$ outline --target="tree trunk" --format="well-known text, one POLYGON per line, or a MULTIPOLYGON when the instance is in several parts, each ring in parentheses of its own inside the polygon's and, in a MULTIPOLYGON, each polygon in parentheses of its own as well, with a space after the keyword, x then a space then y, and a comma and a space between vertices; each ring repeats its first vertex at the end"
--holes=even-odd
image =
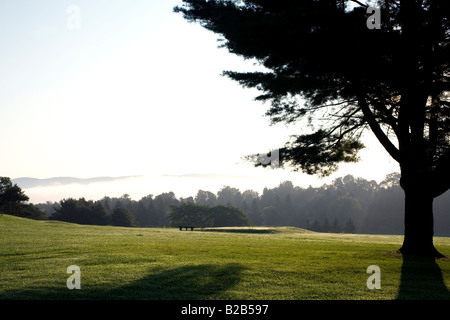
POLYGON ((433 208, 433 198, 426 189, 426 184, 419 181, 404 186, 403 184, 402 186, 405 192, 405 198, 404 241, 402 246, 399 251, 403 254, 408 255, 435 257, 445 257, 435 249, 433 242, 434 231, 433 208))

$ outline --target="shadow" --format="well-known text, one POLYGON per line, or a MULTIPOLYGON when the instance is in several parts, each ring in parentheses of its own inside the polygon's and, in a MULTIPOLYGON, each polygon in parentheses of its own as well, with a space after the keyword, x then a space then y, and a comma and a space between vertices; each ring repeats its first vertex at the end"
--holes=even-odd
POLYGON ((231 288, 240 281, 240 276, 243 270, 242 266, 238 264, 228 264, 224 265, 195 265, 187 266, 171 269, 161 269, 144 278, 112 291, 107 292, 105 299, 139 299, 162 300, 198 300, 211 299, 223 292, 231 288))
POLYGON ((63 300, 67 299, 74 300, 165 300, 198 300, 213 299, 221 293, 231 288, 240 281, 240 276, 244 268, 238 264, 231 263, 223 265, 193 265, 174 268, 162 268, 154 270, 145 277, 122 286, 119 286, 113 289, 108 289, 106 284, 101 290, 94 288, 81 279, 81 290, 68 290, 65 282, 56 288, 54 287, 46 287, 34 288, 21 291, 9 291, 0 295, 0 299, 9 300, 63 300))
POLYGON ((277 233, 277 231, 276 230, 266 229, 261 229, 241 228, 218 228, 208 229, 207 228, 200 230, 203 232, 214 232, 235 233, 256 234, 270 234, 277 233))
POLYGON ((450 299, 450 292, 444 282, 441 270, 439 266, 436 262, 435 258, 413 257, 414 256, 403 255, 403 262, 401 272, 401 279, 398 296, 397 297, 398 300, 445 300, 450 299))

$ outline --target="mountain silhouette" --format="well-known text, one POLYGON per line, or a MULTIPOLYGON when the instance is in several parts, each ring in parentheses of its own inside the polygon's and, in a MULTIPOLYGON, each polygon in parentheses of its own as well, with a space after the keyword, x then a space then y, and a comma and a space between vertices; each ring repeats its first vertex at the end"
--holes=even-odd
POLYGON ((94 183, 109 182, 129 179, 130 178, 134 178, 139 176, 123 176, 121 177, 99 177, 87 178, 65 177, 57 177, 42 179, 27 177, 12 179, 12 182, 18 185, 22 188, 47 187, 50 186, 56 186, 72 184, 81 184, 85 185, 94 183))

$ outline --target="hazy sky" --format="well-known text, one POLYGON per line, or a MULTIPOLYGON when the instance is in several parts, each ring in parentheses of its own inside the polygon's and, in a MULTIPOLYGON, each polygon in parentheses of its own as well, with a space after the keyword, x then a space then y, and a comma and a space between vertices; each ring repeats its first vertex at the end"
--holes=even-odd
POLYGON ((226 49, 218 49, 217 36, 196 24, 191 24, 171 10, 182 0, 71 0, 17 0, 0 2, 0 148, 0 176, 46 178, 63 176, 85 178, 104 176, 137 176, 141 177, 106 184, 29 189, 25 190, 33 202, 54 201, 71 196, 84 196, 92 199, 129 193, 134 198, 173 190, 177 196, 194 196, 199 189, 216 192, 224 185, 260 191, 266 186, 273 187, 288 179, 298 186, 319 185, 346 174, 381 181, 387 173, 399 170, 397 164, 376 144, 368 142, 368 148, 361 153, 363 161, 356 165, 346 165, 329 179, 323 180, 286 170, 272 170, 256 168, 242 160, 243 156, 279 147, 298 130, 280 125, 269 127, 269 119, 263 115, 269 106, 253 101, 256 91, 244 89, 234 82, 221 76, 223 70, 251 70, 257 68, 253 63, 229 54, 226 49))

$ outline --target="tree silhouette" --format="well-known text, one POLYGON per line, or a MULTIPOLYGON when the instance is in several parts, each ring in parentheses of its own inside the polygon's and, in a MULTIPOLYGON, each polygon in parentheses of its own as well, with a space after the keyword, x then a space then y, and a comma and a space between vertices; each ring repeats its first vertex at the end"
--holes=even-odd
POLYGON ((25 202, 29 200, 29 198, 24 192, 17 184, 13 184, 9 177, 0 177, 0 213, 4 212, 5 213, 13 215, 17 215, 21 209, 21 205, 25 202))
POLYGON ((373 10, 366 5, 367 1, 337 0, 183 0, 183 5, 175 7, 174 11, 182 14, 189 22, 198 22, 205 28, 219 34, 222 45, 232 53, 247 59, 256 59, 264 67, 263 71, 247 72, 225 71, 224 75, 238 82, 245 87, 258 89, 262 93, 255 100, 271 103, 266 115, 274 122, 305 124, 302 131, 279 149, 280 164, 311 174, 328 175, 336 170, 339 163, 358 161, 358 151, 364 147, 361 141, 362 134, 367 130, 371 131, 391 157, 399 163, 401 174, 401 185, 405 193, 405 219, 404 242, 400 250, 404 254, 440 256, 433 245, 433 200, 450 188, 450 45, 450 0, 388 0, 370 1, 380 12, 379 28, 369 28, 369 17, 373 10))
POLYGON ((131 212, 126 208, 121 205, 117 205, 114 209, 111 215, 111 221, 113 226, 117 226, 130 227, 135 226, 135 219, 131 212))
POLYGON ((197 204, 204 205, 213 206, 217 204, 217 198, 215 194, 209 191, 200 190, 199 189, 195 198, 195 203, 197 204))
POLYGON ((70 198, 61 200, 59 204, 55 209, 55 210, 49 218, 53 220, 92 225, 108 225, 110 221, 110 213, 100 201, 95 202, 91 200, 87 200, 84 198, 76 199, 70 198))
POLYGON ((238 226, 250 226, 251 222, 242 210, 238 208, 219 205, 213 207, 186 202, 179 205, 171 205, 171 211, 168 217, 172 226, 177 227, 215 227, 238 226))

